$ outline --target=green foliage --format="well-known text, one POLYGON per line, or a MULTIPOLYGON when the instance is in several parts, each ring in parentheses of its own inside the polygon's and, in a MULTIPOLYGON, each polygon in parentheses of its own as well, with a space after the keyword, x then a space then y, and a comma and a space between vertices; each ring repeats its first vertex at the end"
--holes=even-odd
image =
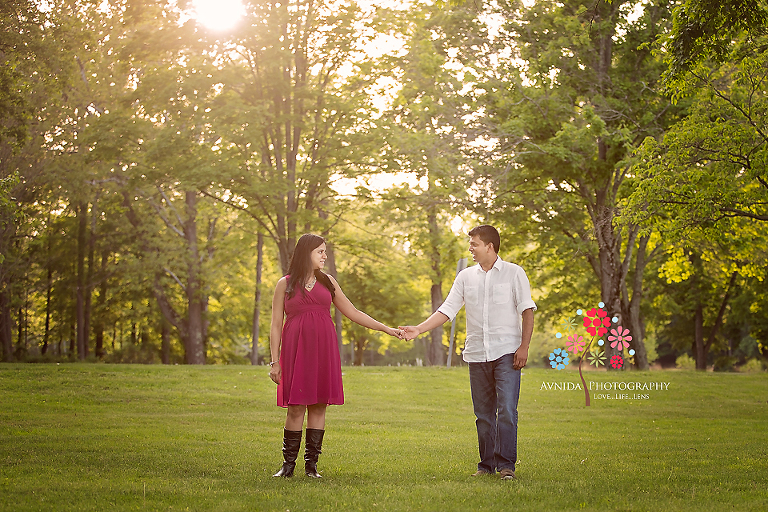
POLYGON ((669 70, 665 73, 669 82, 680 78, 702 61, 711 60, 722 62, 726 60, 735 40, 746 34, 751 38, 758 37, 765 34, 768 27, 768 12, 766 4, 763 0, 728 0, 724 1, 704 0, 686 0, 675 8, 673 29, 667 43, 669 47, 669 70))
POLYGON ((225 99, 216 113, 222 126, 227 128, 221 144, 230 150, 223 172, 214 181, 222 186, 216 196, 240 208, 258 222, 261 230, 277 244, 282 271, 286 272, 296 240, 304 231, 328 232, 332 225, 328 217, 343 211, 343 202, 335 200, 336 192, 329 186, 334 180, 359 174, 374 165, 378 141, 371 138, 373 109, 369 92, 379 73, 364 50, 381 21, 377 13, 367 11, 355 3, 289 1, 281 3, 250 2, 246 7, 247 14, 237 31, 227 37, 216 50, 223 67, 216 75, 221 78, 225 99))
MULTIPOLYGON (((464 237, 449 226, 491 221, 503 232, 503 258, 522 264, 530 276, 538 306, 536 350, 548 350, 554 325, 583 304, 611 296, 615 311, 635 319, 671 361, 691 340, 693 303, 700 301, 709 328, 732 272, 739 276, 711 357, 734 356, 736 364, 768 356, 768 297, 762 289, 766 269, 765 98, 764 3, 683 3, 673 23, 670 2, 582 2, 419 3, 385 8, 351 2, 246 2, 246 18, 229 33, 214 33, 183 14, 190 2, 59 0, 45 3, 11 0, 0 5, 0 332, 5 359, 44 360, 72 357, 77 326, 87 327, 99 361, 182 361, 194 350, 211 363, 242 363, 249 353, 254 303, 257 231, 267 236, 259 345, 266 349, 271 290, 286 268, 296 237, 307 230, 321 233, 337 245, 339 280, 357 307, 392 325, 420 321, 433 310, 448 290, 458 257, 466 256, 464 237), (672 101, 661 93, 660 78, 672 55, 672 101), (357 193, 341 195, 337 183, 353 180, 357 193), (384 51, 383 40, 401 42, 403 48, 384 51), (691 263, 692 248, 703 261, 699 268, 691 263), (671 52, 653 54, 654 40, 671 52)), ((447 345, 448 329, 427 344, 400 342, 344 322, 344 342, 358 344, 367 361, 386 363, 413 361, 447 345)))
POLYGON ((750 373, 765 372, 766 368, 763 362, 757 359, 750 359, 748 362, 739 367, 739 371, 745 373, 750 373))
MULTIPOLYGON (((12 175, 0 178, 0 225, 4 228, 19 221, 19 217, 20 213, 12 195, 13 188, 19 184, 19 174, 12 174, 12 175)), ((5 258, 4 254, 0 252, 0 264, 2 264, 5 258)))
POLYGON ((642 338, 642 282, 649 255, 658 247, 658 241, 640 233, 638 225, 621 225, 615 220, 636 182, 629 170, 634 147, 648 135, 660 135, 681 112, 656 90, 664 62, 653 55, 647 45, 670 28, 670 6, 666 1, 643 4, 639 17, 630 15, 639 3, 571 2, 537 2, 527 9, 516 2, 501 2, 493 13, 506 20, 496 37, 489 41, 477 71, 476 95, 486 112, 483 120, 493 145, 487 164, 477 172, 478 190, 476 212, 500 224, 525 248, 525 265, 531 269, 531 281, 544 289, 540 300, 553 306, 554 315, 542 320, 556 324, 562 313, 600 300, 636 332, 640 366, 645 366, 642 338))
POLYGON ((689 115, 667 131, 660 140, 647 138, 637 153, 637 162, 633 168, 641 182, 631 197, 628 209, 635 220, 651 226, 664 224, 674 237, 684 235, 687 230, 701 226, 709 236, 723 230, 723 219, 741 218, 762 221, 768 220, 768 180, 765 172, 768 155, 768 139, 765 132, 768 125, 768 98, 764 95, 768 65, 768 52, 762 51, 717 67, 701 67, 689 74, 689 78, 679 94, 693 96, 689 115))
POLYGON ((676 358, 675 364, 676 368, 683 370, 694 370, 696 366, 695 360, 689 355, 685 353, 676 358))

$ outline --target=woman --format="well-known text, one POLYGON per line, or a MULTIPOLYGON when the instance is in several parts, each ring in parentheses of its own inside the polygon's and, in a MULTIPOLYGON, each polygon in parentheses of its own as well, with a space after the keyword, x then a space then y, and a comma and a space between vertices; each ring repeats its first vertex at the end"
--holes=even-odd
POLYGON ((330 315, 330 302, 349 319, 363 326, 400 337, 402 333, 377 321, 357 309, 345 296, 334 278, 322 272, 327 257, 325 240, 318 235, 304 234, 298 241, 286 276, 278 280, 273 299, 270 338, 271 360, 270 378, 277 384, 277 405, 288 408, 284 429, 283 450, 284 464, 274 477, 292 477, 301 440, 305 411, 307 415, 307 423, 305 447, 305 472, 309 477, 320 478, 317 467, 324 431, 327 405, 340 405, 344 402, 340 360, 335 327, 330 315))

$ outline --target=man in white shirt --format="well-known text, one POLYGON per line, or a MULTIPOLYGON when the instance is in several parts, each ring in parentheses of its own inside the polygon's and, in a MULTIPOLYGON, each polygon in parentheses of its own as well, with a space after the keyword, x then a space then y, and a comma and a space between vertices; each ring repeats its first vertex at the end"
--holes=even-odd
POLYGON ((470 230, 469 250, 477 264, 459 273, 444 303, 427 320, 416 326, 402 326, 407 339, 413 339, 419 335, 435 328, 456 316, 462 305, 466 307, 467 335, 462 357, 469 366, 471 390, 479 442, 480 461, 475 476, 494 473, 498 470, 504 480, 513 479, 517 457, 517 406, 519 397, 521 369, 527 364, 528 350, 533 330, 536 306, 531 297, 529 281, 523 269, 498 257, 501 236, 493 226, 483 225, 470 230))

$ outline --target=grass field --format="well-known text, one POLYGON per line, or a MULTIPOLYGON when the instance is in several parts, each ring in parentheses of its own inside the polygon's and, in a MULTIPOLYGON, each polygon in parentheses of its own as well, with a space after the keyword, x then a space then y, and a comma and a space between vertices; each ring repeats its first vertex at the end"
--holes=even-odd
POLYGON ((651 510, 768 510, 768 374, 669 372, 592 372, 584 376, 593 383, 666 382, 667 391, 592 391, 601 394, 648 395, 638 399, 594 399, 587 409, 583 391, 557 390, 580 381, 576 372, 533 369, 524 371, 520 405, 519 462, 516 481, 501 481, 496 477, 469 477, 476 470, 477 446, 466 368, 344 368, 346 405, 329 409, 327 431, 319 467, 325 478, 316 482, 299 472, 290 480, 270 477, 280 466, 283 410, 275 406, 275 390, 264 367, 232 366, 17 365, 0 365, 0 509, 4 511, 49 510, 273 510, 277 511, 354 510, 469 510, 651 510))

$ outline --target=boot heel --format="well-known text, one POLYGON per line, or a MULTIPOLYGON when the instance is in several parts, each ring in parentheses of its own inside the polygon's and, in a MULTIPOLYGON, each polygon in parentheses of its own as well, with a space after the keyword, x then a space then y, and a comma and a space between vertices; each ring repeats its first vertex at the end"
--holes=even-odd
POLYGON ((295 467, 295 463, 291 463, 285 462, 282 467, 277 473, 272 476, 275 477, 282 477, 289 478, 293 476, 295 467))

